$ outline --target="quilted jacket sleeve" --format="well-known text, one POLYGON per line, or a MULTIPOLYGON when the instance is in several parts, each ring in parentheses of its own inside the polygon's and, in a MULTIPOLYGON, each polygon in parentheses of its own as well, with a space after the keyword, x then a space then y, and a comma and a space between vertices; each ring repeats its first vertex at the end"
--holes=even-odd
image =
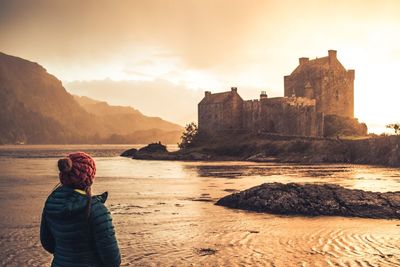
POLYGON ((90 217, 91 226, 93 237, 97 251, 101 261, 104 266, 113 267, 120 266, 121 258, 119 249, 115 234, 114 228, 111 217, 110 213, 103 203, 96 201, 92 206, 91 219, 90 217))
POLYGON ((50 230, 43 211, 41 220, 40 231, 40 240, 42 245, 45 250, 52 254, 54 253, 55 245, 54 237, 53 236, 50 230))

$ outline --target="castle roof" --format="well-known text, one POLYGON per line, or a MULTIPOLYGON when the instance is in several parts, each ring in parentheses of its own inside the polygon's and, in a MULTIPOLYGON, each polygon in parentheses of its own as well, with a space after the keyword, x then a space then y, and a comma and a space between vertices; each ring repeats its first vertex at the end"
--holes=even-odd
POLYGON ((294 75, 306 72, 311 73, 323 69, 327 70, 328 69, 333 68, 336 70, 342 71, 346 71, 346 70, 337 58, 336 55, 336 51, 334 50, 329 50, 328 52, 328 56, 325 57, 317 58, 310 60, 307 58, 301 58, 299 59, 300 63, 296 68, 291 74, 291 75, 296 74, 294 75))
POLYGON ((304 63, 299 65, 291 74, 296 74, 305 71, 318 69, 323 68, 329 68, 329 57, 327 56, 328 57, 323 57, 310 60, 304 63))
POLYGON ((234 92, 230 91, 226 92, 224 92, 218 93, 210 94, 202 99, 201 104, 210 104, 223 103, 230 99, 234 92))

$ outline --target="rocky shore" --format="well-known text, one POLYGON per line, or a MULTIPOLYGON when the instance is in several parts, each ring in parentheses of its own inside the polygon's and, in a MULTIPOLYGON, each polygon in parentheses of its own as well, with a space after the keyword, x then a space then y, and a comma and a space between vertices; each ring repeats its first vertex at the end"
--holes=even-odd
POLYGON ((132 148, 127 150, 123 152, 120 156, 126 157, 130 157, 134 159, 153 160, 194 160, 192 161, 201 160, 207 160, 211 159, 211 156, 206 154, 193 151, 188 151, 182 152, 184 151, 169 152, 165 146, 160 143, 152 143, 148 145, 139 149, 132 148))
POLYGON ((362 217, 367 218, 400 219, 400 192, 388 192, 384 193, 350 189, 345 188, 341 186, 329 184, 307 184, 303 185, 295 183, 284 184, 280 183, 267 183, 236 193, 221 198, 216 204, 230 208, 285 215, 328 216, 362 217))
POLYGON ((265 162, 278 162, 312 164, 327 163, 346 163, 379 165, 396 167, 400 167, 400 136, 392 136, 357 139, 353 140, 336 138, 315 138, 271 135, 227 135, 223 138, 216 137, 202 141, 190 148, 172 152, 168 152, 166 148, 162 144, 156 143, 150 144, 151 148, 143 148, 139 150, 133 150, 126 151, 121 155, 137 159, 160 160, 207 160, 214 161, 227 160, 242 161, 265 162))

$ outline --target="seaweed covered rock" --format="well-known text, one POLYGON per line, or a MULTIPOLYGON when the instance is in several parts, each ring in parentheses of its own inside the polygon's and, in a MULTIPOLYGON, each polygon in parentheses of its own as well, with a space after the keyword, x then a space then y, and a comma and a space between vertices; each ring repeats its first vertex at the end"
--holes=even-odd
POLYGON ((163 145, 159 142, 157 143, 151 143, 146 146, 139 149, 138 152, 139 153, 167 153, 168 151, 165 145, 163 145))
POLYGON ((137 149, 133 148, 131 149, 129 149, 123 152, 122 152, 120 156, 125 157, 132 157, 136 156, 137 152, 137 149))
POLYGON ((301 215, 316 216, 320 215, 362 217, 371 218, 400 219, 400 192, 388 192, 384 193, 350 189, 345 188, 341 186, 330 184, 307 184, 303 185, 295 183, 284 184, 280 183, 266 183, 222 198, 215 204, 231 208, 286 215, 301 215))

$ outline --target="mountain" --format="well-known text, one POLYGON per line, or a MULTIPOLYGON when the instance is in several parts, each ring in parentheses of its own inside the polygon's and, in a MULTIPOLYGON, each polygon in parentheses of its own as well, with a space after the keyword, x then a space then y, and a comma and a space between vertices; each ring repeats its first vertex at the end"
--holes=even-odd
POLYGON ((167 143, 174 143, 179 140, 179 136, 182 131, 181 127, 158 118, 146 117, 135 109, 127 107, 113 107, 104 102, 100 102, 84 98, 78 99, 67 92, 62 85, 61 81, 47 72, 45 68, 36 63, 20 58, 0 53, 0 143, 4 144, 17 143, 42 144, 47 143, 114 143, 118 142, 125 143, 142 143, 154 141, 161 141, 167 143))
POLYGON ((144 115, 139 111, 131 107, 121 106, 112 106, 105 102, 94 100, 85 96, 74 96, 74 98, 80 105, 83 108, 89 113, 101 118, 101 122, 111 133, 130 134, 136 131, 141 131, 157 129, 161 129, 165 131, 178 131, 182 132, 183 128, 179 125, 168 122, 158 117, 149 117, 144 115))

